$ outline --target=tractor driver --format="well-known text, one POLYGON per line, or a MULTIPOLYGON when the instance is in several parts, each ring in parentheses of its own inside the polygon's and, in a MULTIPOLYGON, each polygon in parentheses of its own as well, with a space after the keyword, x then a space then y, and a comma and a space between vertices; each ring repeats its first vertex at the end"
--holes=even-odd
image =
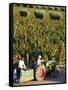
POLYGON ((42 61, 42 59, 41 55, 39 55, 37 61, 37 65, 41 65, 42 61))

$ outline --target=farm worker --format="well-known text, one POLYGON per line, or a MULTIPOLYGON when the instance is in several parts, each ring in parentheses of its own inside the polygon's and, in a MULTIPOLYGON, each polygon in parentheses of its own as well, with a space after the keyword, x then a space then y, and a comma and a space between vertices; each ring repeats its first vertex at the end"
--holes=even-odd
POLYGON ((22 72, 26 70, 26 67, 24 61, 24 57, 22 57, 19 61, 19 67, 21 71, 22 72))
POLYGON ((26 67, 24 61, 24 57, 20 58, 19 57, 19 61, 17 73, 18 80, 20 80, 20 77, 21 73, 25 71, 26 69, 26 67))
POLYGON ((17 72, 16 67, 13 72, 13 81, 15 82, 17 78, 17 72))
POLYGON ((41 65, 42 62, 41 57, 42 59, 41 55, 39 55, 37 61, 37 65, 41 65))

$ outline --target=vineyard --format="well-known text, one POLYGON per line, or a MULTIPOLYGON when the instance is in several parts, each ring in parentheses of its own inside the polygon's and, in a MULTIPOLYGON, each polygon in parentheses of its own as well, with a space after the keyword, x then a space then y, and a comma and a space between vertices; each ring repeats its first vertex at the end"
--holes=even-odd
POLYGON ((22 4, 24 5, 18 4, 13 4, 13 31, 14 29, 13 38, 13 56, 14 64, 17 60, 17 56, 20 55, 22 56, 23 54, 25 57, 26 53, 29 53, 31 62, 36 60, 35 56, 36 57, 39 54, 41 54, 43 58, 45 61, 45 62, 52 59, 52 57, 56 57, 55 58, 58 64, 59 63, 65 62, 65 47, 66 49, 65 41, 65 37, 66 39, 65 35, 66 31, 65 28, 66 28, 65 23, 65 7, 61 7, 57 6, 58 7, 52 6, 40 6, 32 5, 28 5, 22 4))

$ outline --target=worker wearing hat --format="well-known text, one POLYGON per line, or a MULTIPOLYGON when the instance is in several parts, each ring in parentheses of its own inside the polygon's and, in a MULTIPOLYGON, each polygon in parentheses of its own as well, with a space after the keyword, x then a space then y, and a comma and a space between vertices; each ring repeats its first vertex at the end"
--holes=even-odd
POLYGON ((39 55, 37 61, 37 65, 41 65, 42 61, 41 59, 42 59, 41 55, 39 55))

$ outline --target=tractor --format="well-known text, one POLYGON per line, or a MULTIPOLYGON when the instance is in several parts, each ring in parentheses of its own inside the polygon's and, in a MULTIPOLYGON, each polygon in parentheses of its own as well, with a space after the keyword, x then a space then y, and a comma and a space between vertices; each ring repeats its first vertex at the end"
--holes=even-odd
POLYGON ((37 65, 37 60, 35 63, 34 61, 32 65, 31 66, 28 54, 27 55, 27 59, 26 70, 22 73, 21 74, 20 83, 32 80, 38 80, 36 81, 44 80, 44 79, 46 76, 46 69, 44 63, 43 65, 43 61, 41 64, 37 65))

